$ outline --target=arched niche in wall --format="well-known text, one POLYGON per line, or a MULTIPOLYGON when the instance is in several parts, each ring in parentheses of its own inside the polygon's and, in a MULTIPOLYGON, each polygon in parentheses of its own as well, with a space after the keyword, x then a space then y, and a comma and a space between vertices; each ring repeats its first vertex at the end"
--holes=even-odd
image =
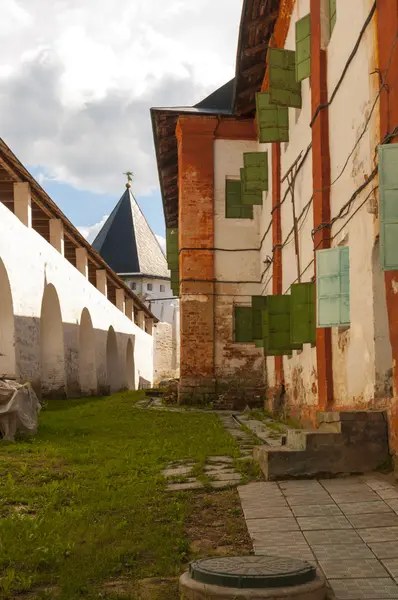
POLYGON ((95 335, 91 317, 87 308, 84 308, 81 315, 79 330, 79 381, 81 393, 84 395, 95 395, 97 392, 96 356, 95 341, 95 335))
POLYGON ((107 382, 111 394, 119 390, 122 386, 120 380, 120 370, 116 335, 113 327, 111 325, 108 331, 106 349, 107 377, 107 382))
POLYGON ((42 301, 40 323, 40 350, 41 372, 41 388, 43 396, 52 397, 65 397, 66 393, 65 378, 65 369, 64 346, 63 323, 59 299, 56 289, 53 284, 48 284, 45 288, 42 301))
POLYGON ((14 315, 12 293, 7 271, 4 264, 0 258, 0 377, 5 377, 16 378, 15 344, 14 315))
POLYGON ((125 378, 128 390, 135 390, 135 370, 134 351, 134 347, 135 339, 129 338, 127 343, 126 352, 126 374, 125 378))

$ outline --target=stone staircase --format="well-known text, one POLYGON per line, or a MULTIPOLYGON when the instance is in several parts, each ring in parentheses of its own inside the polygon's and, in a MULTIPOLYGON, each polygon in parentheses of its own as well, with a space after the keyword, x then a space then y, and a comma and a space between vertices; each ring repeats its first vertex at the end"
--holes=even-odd
POLYGON ((382 411, 343 411, 341 412, 326 412, 318 413, 317 417, 318 429, 314 431, 294 430, 288 430, 286 445, 277 447, 261 446, 254 447, 254 458, 258 461, 266 479, 271 480, 339 475, 339 474, 362 473, 375 470, 389 459, 388 440, 387 415, 382 411))

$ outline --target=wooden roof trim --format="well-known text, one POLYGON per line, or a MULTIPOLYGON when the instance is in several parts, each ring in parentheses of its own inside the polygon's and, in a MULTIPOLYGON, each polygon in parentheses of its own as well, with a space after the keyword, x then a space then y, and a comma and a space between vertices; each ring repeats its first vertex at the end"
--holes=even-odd
POLYGON ((41 186, 27 170, 0 137, 0 163, 13 179, 19 181, 27 181, 31 186, 33 199, 43 211, 51 218, 59 218, 63 223, 65 232, 70 240, 77 240, 78 246, 86 248, 90 259, 100 268, 105 269, 110 280, 119 288, 123 288, 127 296, 133 300, 137 307, 144 311, 147 316, 157 322, 159 321, 148 308, 118 276, 93 248, 63 213, 41 186))

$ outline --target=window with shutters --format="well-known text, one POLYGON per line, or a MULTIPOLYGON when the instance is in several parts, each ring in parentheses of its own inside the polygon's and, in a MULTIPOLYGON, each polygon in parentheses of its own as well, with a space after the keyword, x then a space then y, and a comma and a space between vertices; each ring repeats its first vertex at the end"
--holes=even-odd
POLYGON ((256 93, 256 114, 258 131, 259 143, 284 142, 289 142, 289 125, 288 108, 276 105, 270 103, 270 97, 268 93, 256 93))
POLYGON ((266 307, 262 312, 262 321, 264 345, 264 351, 266 355, 273 356, 291 355, 293 349, 301 349, 302 344, 292 344, 291 339, 291 296, 285 295, 274 295, 267 296, 266 307))
POLYGON ((296 22, 296 77, 297 81, 301 81, 311 76, 311 53, 310 20, 310 13, 296 22))
POLYGON ((380 257, 382 270, 398 270, 398 144, 392 144, 390 145, 380 145, 378 149, 379 183, 380 237, 380 257))
POLYGON ((234 306, 234 331, 235 329, 234 341, 238 343, 249 343, 253 342, 252 327, 252 308, 244 306, 234 306))
POLYGON ((225 214, 226 218, 240 218, 253 219, 253 208, 249 205, 243 205, 242 200, 241 180, 226 179, 226 184, 225 199, 226 197, 225 214))
POLYGON ((315 306, 315 286, 314 282, 307 283, 293 284, 291 287, 291 342, 294 344, 303 344, 307 343, 316 344, 315 306))
POLYGON ((317 251, 316 258, 317 286, 317 327, 322 328, 327 328, 335 326, 342 326, 350 324, 350 299, 349 270, 349 247, 338 247, 331 249, 317 251))
POLYGON ((277 48, 268 48, 268 54, 269 92, 271 104, 275 104, 286 107, 301 108, 302 104, 301 91, 301 82, 296 80, 296 52, 277 48))
POLYGON ((329 0, 329 17, 330 31, 330 35, 331 37, 336 21, 337 16, 336 1, 338 0, 329 0))
POLYGON ((246 153, 243 155, 244 161, 244 167, 241 171, 242 197, 242 204, 247 205, 262 205, 263 197, 263 191, 268 191, 268 156, 267 152, 254 152, 252 153, 246 153))

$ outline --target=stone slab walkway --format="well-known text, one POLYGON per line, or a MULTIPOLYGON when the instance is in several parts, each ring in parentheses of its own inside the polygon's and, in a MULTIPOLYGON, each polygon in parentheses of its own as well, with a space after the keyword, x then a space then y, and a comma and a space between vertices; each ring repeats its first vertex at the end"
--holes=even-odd
MULTIPOLYGON (((239 484, 242 479, 242 475, 235 470, 233 458, 226 456, 211 456, 207 457, 206 464, 204 468, 204 475, 210 488, 215 489, 222 489, 239 484)), ((199 478, 194 475, 195 464, 190 461, 176 461, 169 464, 167 468, 162 473, 168 482, 167 486, 167 490, 176 492, 181 491, 204 488, 205 484, 199 478)))
POLYGON ((374 476, 370 477, 321 480, 252 483, 238 488, 248 530, 252 539, 255 555, 265 554, 305 559, 315 564, 323 571, 328 581, 332 597, 342 600, 381 600, 398 599, 398 488, 374 476))

